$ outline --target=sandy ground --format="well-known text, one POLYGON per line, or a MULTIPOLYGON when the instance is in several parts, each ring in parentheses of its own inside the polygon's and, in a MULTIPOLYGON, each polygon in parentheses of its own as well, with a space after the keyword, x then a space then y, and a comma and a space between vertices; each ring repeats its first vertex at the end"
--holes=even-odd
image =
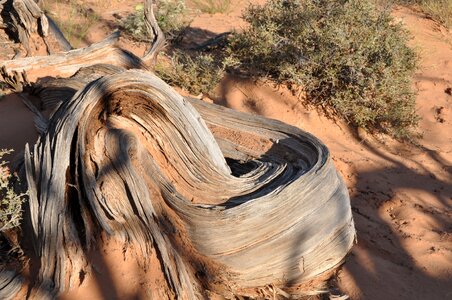
MULTIPOLYGON (((452 96, 445 91, 452 86, 452 33, 421 13, 406 8, 396 7, 393 15, 405 24, 413 35, 412 46, 419 50, 422 65, 414 77, 413 84, 418 93, 417 100, 418 113, 422 117, 420 128, 424 135, 418 148, 398 143, 388 138, 375 139, 340 122, 334 122, 307 108, 287 91, 267 83, 256 83, 246 79, 225 78, 217 90, 217 94, 212 101, 238 110, 278 119, 313 133, 329 147, 333 161, 344 178, 349 189, 358 236, 358 241, 333 283, 352 299, 452 299, 452 96)), ((115 262, 123 256, 121 247, 111 242, 100 251, 103 255, 93 260, 98 271, 82 283, 81 288, 64 295, 62 299, 102 298, 135 299, 150 298, 149 284, 142 278, 150 278, 155 281, 162 280, 154 272, 140 271, 136 261, 129 258, 126 268, 118 269, 115 262), (105 270, 114 275, 105 279, 105 270)), ((13 148, 20 152, 25 142, 31 142, 37 137, 32 125, 32 115, 22 104, 17 96, 8 96, 0 100, 0 148, 13 148)), ((192 24, 192 42, 245 25, 240 19, 240 13, 248 1, 232 1, 231 10, 226 14, 202 14, 196 17, 192 24)), ((131 2, 113 0, 111 6, 99 5, 97 0, 89 3, 103 17, 88 33, 85 43, 90 43, 101 39, 116 26, 114 14, 125 15, 139 1, 131 2)), ((138 54, 144 52, 145 46, 124 39, 121 44, 138 54)), ((160 295, 153 295, 157 300, 160 295)))

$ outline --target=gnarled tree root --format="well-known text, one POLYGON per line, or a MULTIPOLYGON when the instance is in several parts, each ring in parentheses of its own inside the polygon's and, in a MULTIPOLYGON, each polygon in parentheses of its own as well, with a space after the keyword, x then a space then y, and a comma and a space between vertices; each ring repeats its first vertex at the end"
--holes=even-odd
POLYGON ((273 120, 241 113, 197 100, 183 98, 157 77, 145 71, 126 71, 95 80, 79 91, 69 100, 63 102, 50 120, 46 131, 34 147, 26 149, 25 162, 30 198, 28 206, 36 254, 40 261, 36 285, 36 297, 52 297, 76 283, 79 272, 87 266, 85 254, 101 230, 127 243, 135 242, 144 256, 155 250, 158 255, 166 281, 173 294, 182 299, 200 298, 206 289, 225 296, 240 295, 256 296, 266 288, 283 295, 298 295, 317 291, 298 288, 334 270, 342 261, 354 243, 355 233, 347 189, 331 162, 327 148, 315 137, 297 128, 273 120))

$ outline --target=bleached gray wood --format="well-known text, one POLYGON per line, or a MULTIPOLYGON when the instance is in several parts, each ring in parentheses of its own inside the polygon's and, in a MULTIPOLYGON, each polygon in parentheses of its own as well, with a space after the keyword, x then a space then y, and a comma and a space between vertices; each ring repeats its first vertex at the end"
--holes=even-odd
MULTIPOLYGON (((47 38, 49 33, 49 24, 46 16, 39 7, 33 0, 9 0, 0 2, 0 8, 2 8, 2 16, 0 16, 0 22, 3 28, 7 29, 24 47, 27 53, 27 55, 30 54, 30 44, 31 36, 35 33, 42 38, 47 46, 48 44, 47 38)), ((50 51, 48 47, 47 51, 50 51)))
POLYGON ((150 36, 151 43, 142 60, 148 65, 152 67, 155 65, 157 57, 159 53, 165 45, 165 39, 164 34, 158 24, 154 14, 154 0, 144 0, 144 12, 145 20, 144 20, 148 33, 150 36))
POLYGON ((115 32, 104 40, 85 48, 77 49, 66 52, 45 56, 37 56, 17 59, 0 62, 0 66, 3 66, 9 72, 26 72, 29 78, 36 78, 48 76, 54 76, 69 77, 76 73, 80 68, 97 64, 107 64, 119 66, 126 68, 144 68, 142 61, 131 53, 116 47, 115 44, 119 37, 119 32, 115 32))
POLYGON ((200 290, 208 289, 222 295, 257 295, 260 288, 271 286, 282 295, 289 293, 294 295, 319 291, 296 288, 333 270, 341 263, 353 244, 355 233, 347 190, 331 161, 327 148, 315 137, 299 129, 280 122, 237 112, 193 99, 183 98, 156 76, 144 71, 127 71, 95 80, 79 91, 70 100, 62 102, 50 121, 47 132, 33 148, 26 151, 26 165, 30 194, 29 204, 37 254, 41 259, 37 291, 48 291, 50 296, 66 289, 65 277, 78 277, 86 262, 79 248, 88 247, 98 231, 93 224, 99 224, 102 230, 124 241, 135 241, 145 256, 155 249, 159 252, 168 286, 182 299, 201 298, 200 290), (87 239, 81 242, 69 207, 75 206, 81 210, 87 239), (252 147, 230 138, 239 134, 268 146, 252 147), (227 164, 225 157, 247 160, 227 164), (232 174, 240 170, 244 173, 238 177, 232 174), (91 222, 90 213, 97 222, 91 222), (253 167, 243 167, 244 162, 253 167))
POLYGON ((22 287, 23 283, 23 278, 20 276, 15 272, 11 270, 0 269, 0 299, 8 300, 13 298, 22 287))

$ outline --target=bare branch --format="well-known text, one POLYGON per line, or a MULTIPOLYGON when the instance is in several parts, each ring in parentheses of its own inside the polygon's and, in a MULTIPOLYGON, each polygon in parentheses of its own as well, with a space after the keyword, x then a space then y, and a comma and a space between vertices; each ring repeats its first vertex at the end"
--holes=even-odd
POLYGON ((117 48, 115 45, 119 37, 119 32, 115 32, 103 41, 93 44, 89 47, 72 50, 68 52, 59 53, 52 55, 23 58, 1 62, 0 64, 9 73, 26 71, 31 81, 39 77, 50 76, 55 76, 68 77, 73 75, 82 67, 103 63, 123 67, 127 69, 134 68, 140 69, 145 67, 144 63, 137 57, 130 52, 117 48))
POLYGON ((154 14, 154 10, 153 6, 154 6, 153 0, 144 0, 144 9, 145 21, 146 27, 150 36, 151 44, 148 50, 144 56, 143 61, 148 65, 152 67, 155 65, 158 54, 163 48, 165 44, 165 39, 164 34, 157 22, 154 14))

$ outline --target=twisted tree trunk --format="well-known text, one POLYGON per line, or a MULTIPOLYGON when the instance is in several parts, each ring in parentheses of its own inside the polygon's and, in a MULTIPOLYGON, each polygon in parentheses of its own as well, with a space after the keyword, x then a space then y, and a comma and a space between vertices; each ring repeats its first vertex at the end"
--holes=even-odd
MULTIPOLYGON (((105 233, 125 243, 135 245, 143 258, 156 255, 159 259, 168 298, 193 299, 209 297, 211 293, 229 298, 244 296, 269 298, 278 295, 284 298, 320 292, 324 281, 343 261, 353 244, 355 233, 347 189, 331 162, 327 148, 315 137, 297 128, 273 120, 241 113, 194 99, 184 98, 149 71, 141 60, 119 50, 110 51, 109 43, 62 54, 3 62, 5 74, 26 71, 31 74, 39 67, 54 76, 73 77, 42 80, 32 84, 31 92, 41 100, 43 108, 52 111, 49 121, 36 109, 41 136, 37 144, 26 147, 25 165, 29 196, 24 233, 29 235, 32 243, 36 280, 31 283, 30 296, 37 299, 52 298, 78 283, 79 275, 92 272, 86 255, 101 234, 105 233), (112 52, 120 55, 111 60, 112 52)), ((0 272, 0 298, 13 297, 23 284, 20 275, 5 269, 0 272)), ((155 20, 148 23, 154 28, 155 38, 145 59, 152 64, 161 46, 162 37, 155 20)), ((153 19, 151 1, 146 1, 148 19, 153 19)))

